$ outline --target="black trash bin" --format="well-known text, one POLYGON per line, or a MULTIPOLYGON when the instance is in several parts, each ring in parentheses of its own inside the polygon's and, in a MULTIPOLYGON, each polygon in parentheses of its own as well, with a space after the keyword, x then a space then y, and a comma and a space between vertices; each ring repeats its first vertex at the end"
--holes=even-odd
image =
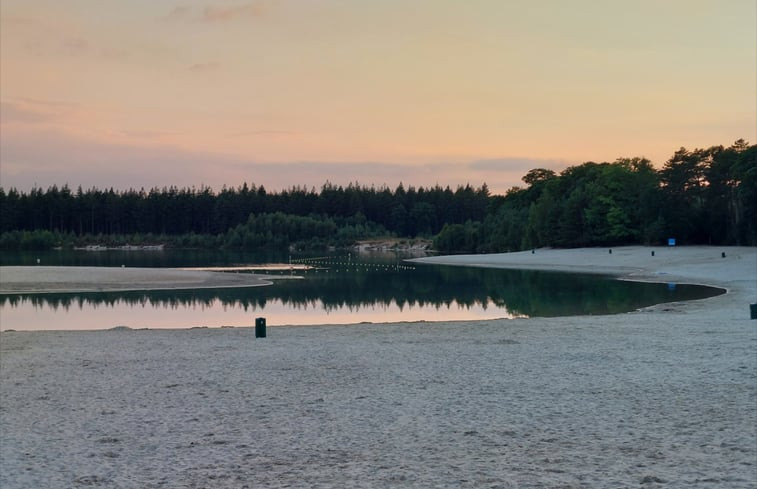
POLYGON ((256 318, 255 327, 255 338, 266 338, 266 319, 262 317, 259 318, 256 318))

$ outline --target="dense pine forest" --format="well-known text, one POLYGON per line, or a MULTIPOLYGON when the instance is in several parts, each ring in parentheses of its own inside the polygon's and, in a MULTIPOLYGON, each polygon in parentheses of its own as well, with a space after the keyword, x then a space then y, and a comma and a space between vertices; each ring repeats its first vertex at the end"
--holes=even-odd
POLYGON ((499 252, 546 246, 563 247, 661 243, 674 236, 681 244, 757 245, 757 146, 738 139, 732 146, 690 150, 681 148, 657 171, 646 158, 623 158, 611 163, 586 162, 557 173, 547 169, 532 169, 523 178, 524 186, 512 188, 504 195, 491 195, 485 184, 478 189, 466 184, 453 190, 448 187, 367 187, 354 183, 345 187, 326 183, 318 190, 295 186, 280 192, 268 192, 264 187, 246 183, 216 192, 209 188, 154 188, 149 190, 71 189, 67 186, 33 189, 28 193, 0 187, 0 249, 40 249, 89 245, 162 244, 173 247, 250 249, 291 247, 309 249, 350 245, 361 239, 384 237, 433 239, 434 247, 441 252, 499 252))

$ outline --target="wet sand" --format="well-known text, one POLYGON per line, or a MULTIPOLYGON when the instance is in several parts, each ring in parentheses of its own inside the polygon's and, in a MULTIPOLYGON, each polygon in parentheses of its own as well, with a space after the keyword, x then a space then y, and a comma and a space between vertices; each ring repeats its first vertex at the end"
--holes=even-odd
POLYGON ((374 324, 269 328, 268 339, 255 339, 251 329, 226 329, 0 333, 0 487, 138 487, 142 488, 365 487, 531 487, 754 488, 757 480, 757 321, 749 319, 749 302, 757 302, 757 251, 753 248, 717 248, 659 249, 652 263, 650 249, 631 247, 608 250, 538 250, 533 253, 430 259, 466 265, 612 272, 627 278, 649 280, 680 279, 728 288, 729 293, 701 301, 665 304, 623 315, 457 322, 374 324))

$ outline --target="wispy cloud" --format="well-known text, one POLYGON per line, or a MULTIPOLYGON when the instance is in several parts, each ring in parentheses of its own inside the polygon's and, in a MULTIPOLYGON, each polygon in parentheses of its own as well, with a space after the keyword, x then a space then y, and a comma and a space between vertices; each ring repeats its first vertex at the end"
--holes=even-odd
POLYGON ((51 100, 45 100, 36 98, 26 97, 15 97, 10 100, 13 101, 28 104, 37 105, 45 107, 50 107, 71 109, 79 107, 78 105, 73 103, 67 102, 63 102, 51 100))
POLYGON ((66 37, 61 42, 63 49, 67 52, 73 54, 79 54, 85 52, 89 50, 90 44, 86 39, 79 37, 66 37))
POLYGON ((477 160, 461 164, 465 170, 464 175, 470 175, 473 181, 480 180, 488 184, 491 191, 501 194, 514 187, 523 187, 522 177, 534 168, 546 168, 558 172, 577 162, 560 159, 503 157, 477 160))
POLYGON ((199 73, 213 71, 219 69, 221 65, 217 62, 210 62, 206 63, 199 63, 189 66, 188 70, 192 72, 199 73))
POLYGON ((76 107, 72 104, 26 98, 16 98, 0 102, 0 122, 4 125, 17 123, 28 124, 35 124, 55 122, 61 120, 75 111, 76 107))
MULTIPOLYGON (((51 100, 15 97, 2 100, 1 115, 2 162, 0 173, 3 185, 29 189, 34 184, 45 186, 57 184, 133 187, 170 185, 187 186, 204 184, 219 188, 224 185, 240 185, 244 176, 254 176, 254 183, 276 191, 296 184, 319 188, 327 180, 336 185, 347 185, 355 181, 368 185, 396 187, 401 181, 406 187, 458 186, 468 183, 476 187, 486 182, 493 193, 503 193, 514 186, 522 185, 521 178, 532 168, 545 167, 558 171, 568 166, 566 160, 503 157, 490 159, 433 161, 423 164, 398 161, 364 160, 337 161, 311 160, 266 161, 238 154, 226 154, 222 152, 190 150, 176 146, 189 135, 164 130, 125 128, 97 132, 73 130, 91 115, 87 107, 51 100)), ((250 129, 228 134, 227 138, 250 138, 255 141, 296 139, 302 134, 283 128, 250 125, 250 129)))
POLYGON ((118 133, 129 138, 140 139, 161 139, 167 137, 175 136, 181 134, 180 132, 170 131, 162 131, 140 130, 123 130, 118 133))
POLYGON ((186 20, 190 18, 192 11, 190 7, 186 6, 178 6, 173 8, 170 12, 163 16, 158 19, 162 20, 171 21, 175 21, 186 20))
POLYGON ((2 20, 4 24, 11 25, 20 25, 24 26, 33 24, 37 24, 38 22, 37 20, 31 17, 10 15, 5 15, 2 20))
POLYGON ((33 123, 46 122, 51 119, 51 115, 42 111, 30 109, 22 104, 10 102, 0 102, 0 120, 2 124, 17 123, 33 123))
POLYGON ((174 8, 165 15, 158 18, 162 21, 187 22, 223 23, 232 21, 248 19, 260 17, 265 14, 266 8, 262 2, 250 2, 250 3, 235 5, 207 5, 198 9, 188 6, 178 6, 174 8))
POLYGON ((296 134, 295 132, 291 131, 284 130, 266 129, 256 130, 246 131, 235 133, 230 135, 230 137, 234 137, 263 136, 291 136, 296 134))
POLYGON ((203 11, 202 19, 207 22, 225 22, 240 19, 259 17, 264 14, 264 9, 261 3, 255 2, 241 5, 229 6, 206 6, 203 11))
POLYGON ((109 44, 107 37, 95 36, 82 32, 82 30, 63 23, 56 22, 50 18, 38 19, 30 17, 11 17, 2 19, 2 30, 9 30, 9 36, 17 40, 26 55, 43 58, 55 58, 63 56, 80 57, 91 57, 103 60, 114 61, 121 61, 129 56, 129 52, 117 45, 109 44))
POLYGON ((5 188, 28 189, 36 185, 44 188, 54 184, 58 185, 112 187, 121 189, 170 185, 172 180, 181 186, 189 186, 206 178, 203 167, 211 161, 209 157, 158 147, 108 143, 74 137, 55 131, 3 134, 2 161, 0 168, 0 180, 5 188), (44 139, 44 146, 38 143, 44 139))
POLYGON ((563 160, 551 159, 525 158, 510 157, 506 158, 497 158, 472 161, 468 166, 471 170, 480 171, 523 171, 524 173, 535 168, 566 168, 570 163, 563 160))
POLYGON ((100 52, 100 56, 106 60, 117 61, 121 61, 127 59, 130 55, 129 51, 122 49, 103 48, 100 52))
POLYGON ((159 143, 164 133, 127 133, 140 141, 114 143, 79 137, 53 130, 37 131, 20 131, 2 133, 2 164, 0 168, 0 180, 6 188, 28 189, 35 185, 46 187, 52 185, 115 187, 120 189, 174 185, 191 187, 203 184, 220 189, 223 185, 234 186, 247 182, 262 185, 271 190, 281 190, 296 185, 319 188, 327 181, 337 185, 347 185, 354 182, 370 186, 395 188, 400 182, 407 188, 411 186, 428 188, 437 185, 455 187, 469 183, 476 187, 486 182, 493 193, 501 193, 518 184, 525 171, 495 172, 472 170, 470 163, 430 163, 421 166, 379 161, 299 161, 261 162, 254 159, 208 152, 189 151, 159 143))
POLYGON ((30 55, 37 57, 77 56, 83 56, 93 53, 90 42, 82 37, 71 36, 61 37, 56 39, 51 37, 55 34, 46 34, 37 38, 26 40, 23 44, 24 50, 30 55))

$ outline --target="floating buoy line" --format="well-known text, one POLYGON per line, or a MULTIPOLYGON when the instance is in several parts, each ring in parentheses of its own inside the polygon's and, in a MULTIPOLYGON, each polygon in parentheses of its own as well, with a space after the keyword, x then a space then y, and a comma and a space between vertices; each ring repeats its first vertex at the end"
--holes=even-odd
POLYGON ((400 262, 391 263, 390 264, 354 261, 349 254, 347 257, 339 257, 289 258, 289 263, 274 263, 258 265, 246 265, 227 267, 187 267, 182 270, 204 271, 259 273, 263 275, 275 275, 316 273, 367 272, 391 272, 415 270, 416 267, 400 262))
POLYGON ((344 271, 347 272, 353 271, 357 272, 396 271, 415 270, 416 267, 399 262, 387 264, 380 263, 364 262, 353 260, 351 255, 344 257, 336 257, 332 256, 305 258, 290 258, 289 263, 294 267, 298 265, 316 273, 320 270, 327 273, 331 270, 338 272, 344 271))

